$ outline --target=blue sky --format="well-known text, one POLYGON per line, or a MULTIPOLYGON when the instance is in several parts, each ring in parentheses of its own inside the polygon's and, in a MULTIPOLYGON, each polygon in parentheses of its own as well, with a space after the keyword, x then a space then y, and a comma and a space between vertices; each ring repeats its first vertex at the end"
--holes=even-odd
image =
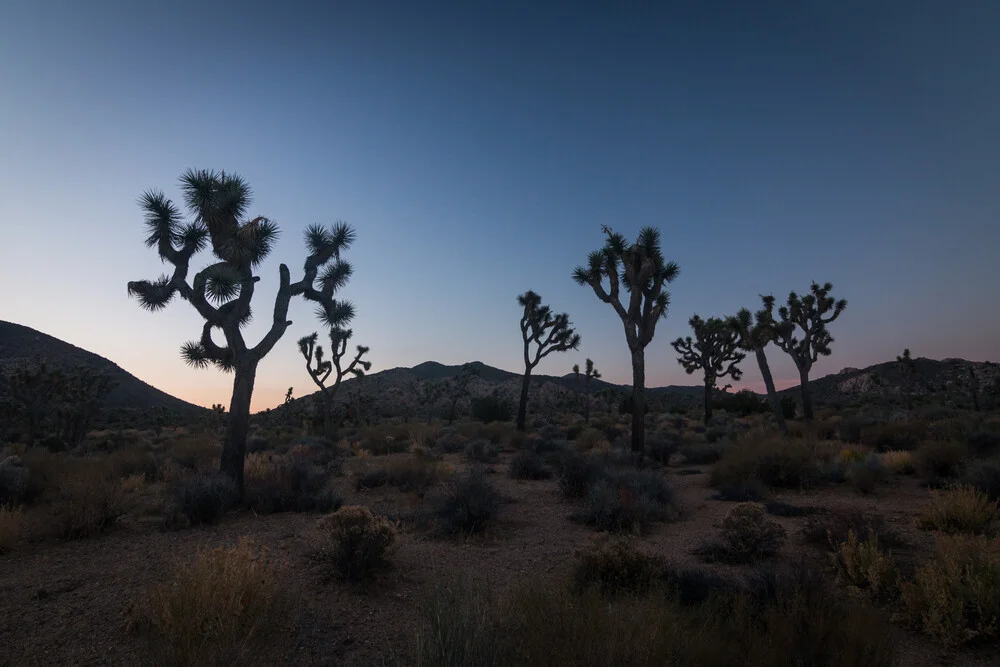
MULTIPOLYGON (((276 289, 279 261, 301 271, 304 226, 343 219, 357 228, 354 277, 342 294, 357 305, 355 341, 372 346, 373 371, 432 360, 455 364, 474 359, 520 371, 517 294, 533 288, 557 311, 567 311, 584 339, 580 352, 546 357, 538 371, 560 375, 590 356, 609 381, 631 381, 622 326, 609 307, 570 279, 571 270, 602 243, 602 223, 633 237, 646 224, 662 229, 665 255, 681 265, 670 312, 647 351, 647 384, 690 384, 668 342, 687 331, 690 314, 723 315, 759 303, 758 294, 806 290, 811 280, 831 281, 850 306, 831 329, 837 341, 814 375, 885 361, 908 347, 918 356, 1000 360, 995 258, 1000 244, 1000 39, 1000 3, 990 2, 387 3, 56 2, 9 0, 0 9, 0 219, 2 227, 0 318, 31 326, 112 359, 131 373, 175 395, 200 403, 229 402, 230 377, 185 367, 176 350, 200 332, 200 318, 186 302, 149 315, 126 297, 126 281, 158 276, 164 268, 145 246, 137 196, 153 187, 179 198, 176 179, 188 167, 223 169, 243 175, 257 192, 252 214, 275 218, 284 230, 272 259, 261 268, 255 311, 267 314, 276 289)), ((291 309, 292 327, 258 371, 255 410, 278 403, 288 386, 312 391, 294 341, 317 329, 308 304, 291 309)), ((796 379, 792 364, 772 347, 774 374, 785 386, 796 379)), ((255 342, 269 324, 263 315, 247 331, 255 342)), ((746 383, 760 382, 754 364, 746 363, 746 383)))

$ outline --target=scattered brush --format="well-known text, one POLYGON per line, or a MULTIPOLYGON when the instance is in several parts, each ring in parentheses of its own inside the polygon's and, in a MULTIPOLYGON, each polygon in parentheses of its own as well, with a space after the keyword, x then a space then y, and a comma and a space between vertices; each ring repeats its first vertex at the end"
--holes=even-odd
POLYGON ((444 493, 437 502, 436 513, 439 528, 445 533, 470 533, 482 530, 499 513, 501 502, 500 495, 481 469, 475 468, 453 478, 447 485, 444 493))
POLYGON ((733 507, 721 523, 720 541, 704 544, 695 551, 708 562, 719 561, 733 563, 751 563, 772 557, 784 543, 786 532, 780 524, 768 518, 766 509, 763 504, 752 502, 744 502, 733 507))
POLYGON ((885 452, 881 455, 883 463, 895 474, 911 475, 916 472, 916 467, 912 451, 891 450, 885 452))
POLYGON ((654 520, 674 520, 678 515, 675 490, 661 474, 650 471, 638 471, 630 470, 615 473, 592 484, 588 491, 584 505, 572 518, 577 521, 608 532, 644 534, 654 520))
POLYGON ((853 531, 849 531, 847 540, 837 546, 831 555, 834 568, 840 581, 855 590, 860 591, 876 600, 885 600, 893 596, 898 589, 898 573, 890 552, 886 552, 881 549, 876 535, 870 535, 866 541, 859 541, 853 531))
POLYGON ((808 519, 803 533, 807 542, 834 550, 841 544, 847 541, 849 534, 853 533, 860 542, 867 542, 874 536, 882 547, 901 547, 905 545, 900 535, 889 527, 881 515, 869 513, 857 508, 836 509, 822 516, 808 519))
POLYGON ((932 500, 919 517, 918 524, 921 528, 952 534, 958 533, 981 534, 987 533, 994 528, 998 514, 998 504, 976 488, 969 485, 960 485, 942 491, 932 492, 932 500))
POLYGON ((228 510, 234 506, 238 500, 236 488, 231 479, 225 475, 215 473, 195 475, 183 478, 174 484, 172 496, 165 510, 165 514, 168 526, 175 527, 182 527, 205 524, 213 524, 222 518, 228 510))
POLYGON ((318 536, 314 552, 316 558, 330 564, 339 578, 355 582, 370 578, 378 571, 389 566, 391 562, 390 558, 398 537, 398 525, 385 517, 373 515, 366 506, 346 506, 321 518, 317 523, 318 536))
POLYGON ((526 450, 522 450, 515 455, 510 464, 509 469, 509 475, 512 479, 531 480, 539 480, 548 479, 553 476, 553 471, 549 468, 538 454, 532 451, 526 450))

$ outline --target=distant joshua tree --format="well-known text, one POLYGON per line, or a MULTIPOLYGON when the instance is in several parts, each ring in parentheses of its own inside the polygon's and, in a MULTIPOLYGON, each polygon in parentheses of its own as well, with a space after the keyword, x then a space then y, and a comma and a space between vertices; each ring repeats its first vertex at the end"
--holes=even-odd
POLYGON ((645 373, 645 348, 652 341, 658 319, 666 318, 670 296, 664 285, 672 282, 679 273, 678 264, 664 260, 660 245, 661 237, 658 229, 646 227, 640 231, 637 241, 630 245, 623 235, 614 232, 605 225, 601 228, 607 237, 604 248, 589 253, 587 266, 576 267, 572 276, 578 284, 591 287, 600 300, 612 306, 624 326, 626 339, 631 355, 633 378, 631 448, 641 466, 644 451, 645 373), (629 296, 625 302, 620 301, 622 287, 629 296))
POLYGON ((902 375, 903 381, 903 387, 907 410, 912 409, 912 386, 916 371, 915 363, 911 356, 909 348, 905 348, 902 356, 897 356, 896 361, 902 375))
POLYGON ((769 318, 774 322, 775 344, 792 358, 799 372, 803 414, 807 421, 812 419, 814 414, 809 382, 809 372, 819 356, 831 355, 830 345, 834 340, 827 329, 827 325, 835 320, 847 306, 845 298, 838 301, 828 295, 834 286, 828 282, 821 286, 814 281, 810 287, 811 293, 801 297, 795 292, 790 292, 786 306, 779 307, 780 322, 773 319, 773 297, 765 298, 765 309, 769 318), (801 339, 796 333, 801 330, 801 339))
POLYGON ((774 417, 782 434, 788 436, 788 429, 778 397, 764 348, 774 339, 773 319, 769 315, 773 310, 774 297, 770 296, 762 297, 764 309, 753 314, 746 308, 741 309, 735 316, 729 319, 730 326, 737 332, 741 349, 754 352, 765 386, 774 417))
POLYGON ((600 379, 601 375, 594 365, 593 361, 587 357, 585 364, 585 371, 582 377, 580 373, 580 368, 578 364, 573 365, 573 371, 578 386, 582 387, 585 424, 589 424, 591 391, 590 387, 592 379, 600 379))
POLYGON ((520 324, 523 343, 523 357, 525 366, 516 421, 517 430, 525 431, 527 403, 531 372, 544 357, 553 352, 560 352, 579 348, 581 337, 571 328, 567 313, 554 315, 549 306, 541 305, 541 296, 530 290, 517 297, 518 303, 524 308, 520 324))
POLYGON ((330 438, 332 431, 332 402, 343 379, 348 374, 360 377, 370 370, 371 362, 361 358, 371 349, 358 344, 355 357, 345 366, 343 361, 348 342, 353 335, 352 331, 334 327, 329 330, 331 360, 324 360, 324 348, 317 343, 318 336, 315 332, 298 340, 298 347, 306 362, 306 369, 316 385, 320 388, 321 398, 323 428, 326 436, 330 438), (334 374, 333 386, 328 387, 326 381, 334 374))
POLYGON ((251 202, 251 187, 239 176, 207 170, 188 170, 180 179, 185 203, 194 220, 185 223, 179 208, 160 191, 148 190, 138 201, 146 214, 147 246, 156 248, 161 259, 173 265, 173 273, 152 281, 129 281, 128 292, 148 311, 159 311, 177 295, 191 304, 205 320, 200 339, 182 345, 181 352, 186 362, 199 369, 212 365, 235 376, 220 467, 242 491, 244 462, 251 401, 257 367, 292 324, 286 317, 291 298, 300 296, 317 304, 317 317, 330 328, 346 325, 353 317, 354 306, 333 296, 351 276, 351 266, 339 257, 351 245, 356 233, 344 222, 329 228, 313 224, 304 231, 308 251, 301 280, 292 283, 288 266, 281 264, 271 327, 261 341, 251 348, 244 339, 242 329, 252 318, 251 302, 259 277, 252 273, 271 252, 279 231, 276 223, 264 217, 245 218, 251 202), (193 255, 209 246, 217 261, 198 272, 190 283, 187 279, 193 255), (222 330, 225 346, 213 341, 212 330, 222 330))
MULTIPOLYGON (((695 334, 694 340, 691 336, 676 339, 672 345, 679 355, 678 361, 690 375, 701 369, 704 377, 704 423, 708 424, 712 415, 712 395, 718 379, 728 376, 737 381, 741 378, 742 372, 737 366, 746 356, 740 349, 740 336, 727 320, 716 318, 702 319, 696 314, 688 321, 695 334)), ((722 391, 725 392, 731 385, 727 385, 722 391)))

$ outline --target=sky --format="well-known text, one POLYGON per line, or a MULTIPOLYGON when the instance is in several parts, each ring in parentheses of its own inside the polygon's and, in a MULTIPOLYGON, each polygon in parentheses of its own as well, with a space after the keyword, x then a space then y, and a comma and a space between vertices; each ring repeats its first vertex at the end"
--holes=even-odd
MULTIPOLYGON (((146 246, 138 196, 152 187, 181 202, 177 179, 188 168, 222 169, 244 176, 256 193, 250 213, 276 219, 283 233, 270 259, 259 268, 255 311, 269 314, 282 262, 301 275, 306 225, 344 220, 356 227, 357 241, 345 255, 356 271, 340 295, 356 304, 353 343, 368 344, 374 371, 433 360, 452 365, 475 360, 521 372, 518 294, 532 288, 557 312, 567 312, 583 340, 579 351, 547 356, 535 372, 560 375, 591 357, 607 381, 631 383, 630 363, 621 323, 610 307, 571 279, 571 271, 603 243, 603 223, 633 239, 643 225, 661 229, 665 257, 680 264, 669 312, 646 351, 647 386, 700 383, 681 369, 669 341, 688 333, 690 315, 720 316, 760 305, 759 295, 807 291, 811 281, 829 282, 849 306, 831 327, 833 355, 816 363, 812 376, 888 361, 907 347, 918 357, 1000 361, 1000 312, 996 300, 996 256, 1000 243, 1000 2, 982 1, 594 2, 193 2, 5 0, 0 12, 0 316, 94 351, 167 393, 204 405, 230 402, 231 375, 186 367, 177 350, 200 334, 201 319, 190 305, 177 299, 164 312, 147 313, 125 294, 127 281, 160 276, 166 268, 146 246)), ((314 390, 295 340, 320 329, 309 304, 299 301, 289 311, 293 325, 258 369, 253 410, 276 406, 290 385, 298 396, 314 390)), ((792 360, 772 346, 768 353, 779 388, 798 384, 792 360)), ((266 332, 270 318, 262 314, 245 332, 252 345, 266 332)), ((753 358, 744 363, 744 386, 762 389, 753 358)), ((195 257, 194 270, 212 262, 208 252, 195 257)))

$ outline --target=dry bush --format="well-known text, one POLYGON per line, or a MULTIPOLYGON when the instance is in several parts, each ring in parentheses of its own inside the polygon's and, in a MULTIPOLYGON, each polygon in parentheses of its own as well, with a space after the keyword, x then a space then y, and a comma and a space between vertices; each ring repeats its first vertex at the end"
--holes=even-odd
POLYGON ((414 491, 421 495, 429 488, 445 477, 444 468, 441 463, 415 452, 410 456, 390 462, 386 471, 386 482, 402 491, 414 491))
POLYGON ((282 568, 271 560, 266 551, 244 537, 238 545, 199 552, 192 563, 177 561, 164 582, 154 586, 132 606, 127 615, 127 629, 140 635, 144 657, 153 664, 188 666, 245 664, 252 659, 269 638, 281 631, 289 606, 289 596, 282 568))
POLYGON ((961 485, 941 491, 932 492, 932 500, 919 516, 918 523, 923 529, 935 530, 950 534, 959 533, 982 534, 994 529, 998 513, 998 503, 990 500, 988 496, 971 485, 961 485))
POLYGON ((284 456, 272 458, 266 466, 261 466, 255 472, 263 476, 247 476, 245 480, 245 496, 248 506, 257 512, 265 514, 283 512, 329 511, 340 507, 341 499, 332 489, 328 473, 320 466, 313 464, 311 456, 295 456, 290 453, 284 456))
POLYGON ((168 526, 185 527, 192 525, 211 524, 216 522, 237 502, 237 491, 231 479, 225 475, 212 473, 194 475, 180 478, 174 483, 171 496, 165 508, 166 522, 168 526))
POLYGON ((603 432, 593 427, 587 427, 576 436, 575 441, 577 449, 584 452, 605 447, 609 443, 603 432))
POLYGON ((411 442, 415 445, 430 449, 434 447, 440 435, 442 428, 440 424, 414 424, 409 426, 408 435, 411 442))
POLYGON ((483 463, 487 463, 496 459, 501 454, 501 446, 486 439, 476 439, 467 444, 464 451, 466 457, 475 462, 483 463))
POLYGON ((127 476, 121 479, 121 483, 123 491, 128 494, 134 494, 141 493, 147 486, 147 481, 145 476, 141 473, 127 476))
POLYGON ((892 475, 891 471, 878 454, 871 453, 862 461, 852 463, 846 472, 846 478, 853 488, 864 494, 869 494, 874 492, 877 486, 889 483, 892 475))
POLYGON ((916 473, 916 468, 912 452, 899 450, 890 450, 881 454, 882 460, 893 473, 908 475, 916 473))
POLYGON ((183 468, 194 470, 208 469, 216 467, 221 455, 222 447, 220 439, 210 434, 203 434, 199 435, 180 435, 168 439, 164 439, 163 448, 174 461, 183 468))
POLYGON ((3 554, 11 550, 19 538, 21 533, 23 521, 23 515, 20 507, 16 507, 4 505, 0 505, 0 554, 3 554))
POLYGON ((817 483, 818 467, 814 449, 810 444, 802 440, 762 437, 748 437, 737 444, 726 448, 712 472, 711 484, 716 487, 731 486, 751 481, 755 479, 767 486, 778 488, 805 488, 817 483))
POLYGON ((854 533, 859 541, 867 542, 874 536, 882 547, 899 547, 904 545, 900 535, 887 526, 883 517, 877 514, 867 513, 858 508, 836 509, 825 516, 810 517, 803 532, 807 542, 836 550, 839 545, 847 541, 850 534, 854 533))
POLYGON ((965 445, 957 441, 924 441, 917 449, 914 455, 914 463, 918 471, 926 479, 933 484, 940 484, 945 480, 957 475, 963 460, 968 456, 968 450, 965 445))
POLYGON ((883 551, 879 545, 877 535, 871 534, 866 541, 860 541, 853 531, 849 531, 846 541, 838 545, 831 556, 839 581, 876 599, 883 599, 889 597, 897 590, 898 574, 890 552, 883 551))
POLYGON ((538 454, 533 451, 527 450, 522 450, 513 457, 509 465, 509 475, 512 479, 531 480, 535 480, 550 479, 554 474, 552 470, 538 454))
POLYGON ((351 581, 360 581, 368 578, 391 563, 390 557, 395 547, 398 534, 398 525, 385 517, 373 515, 366 506, 346 506, 319 519, 316 525, 319 534, 313 554, 319 559, 330 564, 338 577, 351 581))
POLYGON ((67 472, 59 484, 58 498, 53 503, 54 522, 60 538, 68 540, 87 537, 101 533, 115 523, 127 510, 126 496, 120 479, 113 476, 100 464, 88 461, 79 463, 67 472))
POLYGON ((836 456, 836 460, 840 463, 847 464, 858 462, 864 462, 867 458, 871 450, 865 447, 857 446, 847 446, 839 449, 836 456))
POLYGON ((763 504, 755 502, 746 502, 738 504, 731 509, 721 523, 720 542, 703 545, 696 551, 708 561, 720 561, 734 563, 748 563, 763 560, 774 555, 784 543, 786 532, 780 524, 769 518, 766 508, 763 504))
POLYGON ((595 587, 579 593, 544 580, 526 581, 501 598, 463 578, 437 584, 425 603, 416 641, 417 665, 424 667, 522 665, 596 667, 627 665, 634 667, 714 667, 718 665, 745 665, 749 667, 774 667, 803 664, 816 667, 879 666, 896 664, 894 638, 883 619, 872 611, 838 599, 826 590, 806 590, 787 585, 762 602, 735 591, 713 596, 708 602, 684 606, 671 594, 628 595, 608 602, 595 587))
POLYGON ((108 455, 105 462, 110 474, 122 478, 140 475, 148 482, 155 482, 160 477, 159 464, 155 456, 151 453, 134 448, 117 450, 108 455))
POLYGON ((603 596, 611 597, 622 593, 639 594, 648 592, 651 588, 665 580, 669 565, 661 556, 637 549, 632 541, 627 539, 619 539, 592 545, 578 552, 576 566, 574 572, 574 587, 581 592, 595 585, 603 596))
POLYGON ((676 492, 664 476, 652 471, 621 470, 610 473, 607 477, 590 485, 583 507, 571 517, 577 521, 610 532, 643 534, 648 530, 653 521, 668 521, 676 519, 679 514, 676 502, 676 492))
POLYGON ((923 631, 947 645, 953 646, 973 641, 996 640, 1000 635, 1000 539, 964 536, 942 536, 937 539, 936 551, 932 559, 917 568, 913 582, 905 582, 900 585, 903 602, 911 620, 923 631))
POLYGON ((443 533, 470 533, 482 530, 500 512, 501 498, 499 493, 481 469, 474 468, 452 479, 448 484, 443 495, 437 500, 435 510, 439 527, 443 533))
POLYGON ((901 422, 885 423, 862 428, 861 437, 861 443, 878 451, 897 450, 909 451, 915 449, 920 441, 927 437, 927 429, 924 424, 917 422, 901 422))

